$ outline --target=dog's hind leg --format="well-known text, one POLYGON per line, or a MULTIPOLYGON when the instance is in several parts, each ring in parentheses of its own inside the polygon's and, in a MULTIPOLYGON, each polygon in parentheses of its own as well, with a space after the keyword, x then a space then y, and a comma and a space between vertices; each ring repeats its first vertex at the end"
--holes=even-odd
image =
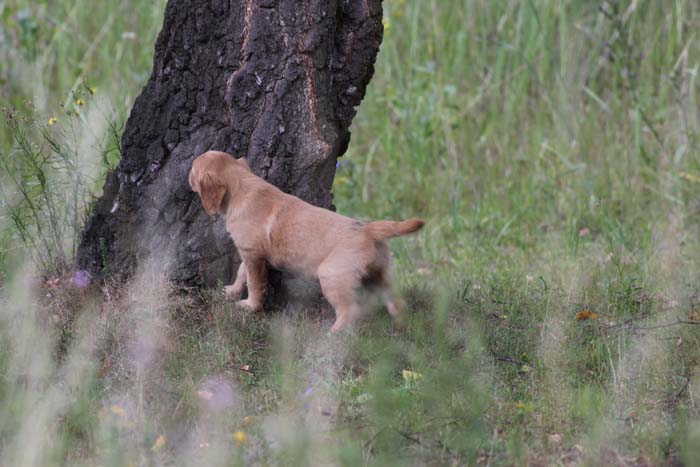
POLYGON ((394 320, 395 324, 399 327, 405 327, 405 303, 396 293, 392 287, 390 274, 391 260, 389 249, 385 242, 375 242, 375 257, 373 262, 369 264, 365 273, 363 280, 363 284, 371 291, 379 294, 390 315, 394 320))
POLYGON ((388 266, 383 266, 381 269, 370 276, 365 280, 365 284, 369 290, 379 295, 388 312, 393 319, 397 327, 401 328, 405 326, 405 310, 406 306, 404 301, 396 293, 392 286, 387 268, 388 266))
POLYGON ((406 304, 401 298, 397 297, 391 288, 388 284, 380 290, 382 300, 386 307, 388 312, 392 317, 397 327, 401 328, 405 327, 406 317, 406 311, 405 313, 406 304))
POLYGON ((321 281, 322 290, 324 295, 335 309, 336 315, 336 320, 331 329, 332 332, 337 332, 342 330, 353 324, 359 316, 359 307, 356 301, 355 291, 352 286, 347 284, 340 278, 327 278, 321 281))
POLYGON ((237 273, 236 278, 233 284, 224 287, 224 291, 226 295, 232 298, 236 299, 240 299, 245 289, 247 281, 247 270, 244 262, 242 261, 238 269, 237 273))
POLYGON ((318 270, 318 275, 323 294, 331 305, 334 307, 336 314, 336 320, 331 329, 332 332, 338 332, 348 327, 356 320, 359 315, 359 307, 356 300, 356 292, 357 282, 351 269, 342 268, 342 264, 335 264, 332 262, 323 262, 318 270))

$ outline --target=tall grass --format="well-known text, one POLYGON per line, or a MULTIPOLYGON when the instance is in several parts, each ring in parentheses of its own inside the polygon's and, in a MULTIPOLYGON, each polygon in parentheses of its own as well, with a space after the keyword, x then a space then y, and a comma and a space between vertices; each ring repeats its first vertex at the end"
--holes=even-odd
MULTIPOLYGON (((338 211, 363 218, 425 217, 428 225, 420 235, 393 242, 397 275, 412 310, 406 333, 394 333, 386 316, 373 312, 355 335, 326 336, 330 316, 310 310, 248 315, 210 294, 184 299, 146 270, 128 286, 85 292, 60 275, 36 285, 5 262, 0 324, 0 459, 12 465, 81 464, 272 464, 472 464, 501 465, 575 463, 623 465, 700 462, 700 393, 699 204, 700 184, 698 82, 700 5, 690 0, 527 0, 387 0, 385 6, 385 38, 369 90, 353 126, 353 141, 334 182, 338 211)), ((114 160, 114 137, 132 102, 147 76, 164 2, 103 4, 63 0, 52 2, 4 2, 0 50, 0 85, 4 105, 32 118, 0 130, 5 170, 0 176, 6 196, 0 221, 0 260, 17 247, 24 232, 33 255, 42 250, 38 223, 19 188, 34 190, 33 160, 62 161, 46 138, 58 138, 68 161, 84 161, 77 172, 41 165, 45 178, 82 194, 99 188, 101 174, 114 160), (19 136, 25 135, 33 158, 27 160, 19 136), (89 112, 108 116, 98 126, 89 112), (71 172, 85 177, 81 184, 71 183, 71 172)), ((61 212, 83 213, 85 202, 72 207, 58 196, 61 212)), ((56 236, 64 247, 76 238, 70 228, 56 236)))
POLYGON ((134 98, 149 76, 154 41, 161 23, 165 0, 148 4, 132 1, 112 5, 83 1, 36 1, 11 0, 0 3, 0 14, 3 26, 0 30, 0 103, 5 112, 4 125, 0 125, 0 148, 3 164, 0 181, 3 188, 0 200, 1 215, 13 217, 14 230, 0 232, 0 271, 5 271, 7 258, 22 256, 18 246, 29 243, 31 256, 47 271, 55 271, 72 258, 73 244, 78 238, 75 232, 83 222, 82 216, 89 204, 88 192, 99 193, 105 170, 115 163, 121 129, 134 98))

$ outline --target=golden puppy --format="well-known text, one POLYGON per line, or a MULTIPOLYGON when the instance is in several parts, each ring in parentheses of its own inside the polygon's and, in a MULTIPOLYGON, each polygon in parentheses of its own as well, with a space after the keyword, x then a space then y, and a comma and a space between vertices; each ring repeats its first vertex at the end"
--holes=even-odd
POLYGON ((224 152, 210 151, 195 158, 189 176, 189 185, 198 194, 208 215, 225 214, 227 230, 231 235, 242 259, 235 282, 224 289, 228 295, 239 299, 248 283, 248 298, 238 303, 251 310, 260 310, 265 294, 268 264, 275 268, 318 278, 324 295, 337 312, 332 331, 338 331, 352 323, 359 313, 355 290, 362 286, 379 291, 390 315, 401 324, 405 306, 402 300, 393 295, 389 281, 390 253, 384 239, 416 232, 423 226, 422 220, 414 219, 401 222, 387 221, 366 222, 355 220, 309 204, 280 190, 254 174, 244 159, 235 159, 224 152))

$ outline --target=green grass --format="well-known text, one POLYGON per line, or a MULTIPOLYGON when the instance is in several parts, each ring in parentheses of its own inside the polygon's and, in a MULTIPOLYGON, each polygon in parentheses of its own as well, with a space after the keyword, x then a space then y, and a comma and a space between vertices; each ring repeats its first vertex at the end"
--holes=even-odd
MULTIPOLYGON (((244 313, 213 295, 183 298, 153 278, 138 278, 130 285, 85 294, 71 288, 63 275, 56 289, 27 284, 35 251, 23 247, 22 234, 40 240, 39 226, 11 187, 10 177, 20 173, 27 188, 37 175, 16 165, 24 154, 10 125, 0 126, 0 149, 9 169, 0 176, 0 458, 7 465, 246 464, 468 464, 503 465, 568 463, 609 464, 700 462, 700 341, 699 216, 700 174, 698 84, 700 6, 693 1, 385 0, 385 36, 373 79, 352 128, 352 143, 335 177, 335 203, 340 212, 363 218, 423 217, 428 223, 420 235, 392 241, 397 279, 412 310, 406 333, 395 333, 386 314, 374 309, 357 332, 337 338, 326 335, 332 316, 314 311, 269 310, 258 316, 244 313), (596 313, 595 319, 577 320, 584 309, 596 313), (242 443, 232 436, 238 430, 246 435, 242 443)), ((11 0, 0 5, 0 91, 3 105, 29 116, 19 127, 27 134, 31 154, 70 154, 93 191, 118 153, 114 138, 147 77, 165 2, 30 2, 11 0), (45 139, 46 130, 64 151, 55 152, 45 139)), ((70 186, 70 171, 45 170, 48 187, 70 186)), ((76 237, 69 228, 48 237, 69 249, 76 237)), ((85 209, 59 194, 54 198, 71 213, 85 209)))

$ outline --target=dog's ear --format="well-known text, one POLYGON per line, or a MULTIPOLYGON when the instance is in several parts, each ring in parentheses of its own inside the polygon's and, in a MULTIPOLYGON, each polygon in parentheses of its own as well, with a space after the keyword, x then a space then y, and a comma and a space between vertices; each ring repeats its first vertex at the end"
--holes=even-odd
POLYGON ((223 199, 226 193, 226 185, 217 173, 205 172, 199 179, 199 192, 205 211, 211 216, 219 213, 223 199))

